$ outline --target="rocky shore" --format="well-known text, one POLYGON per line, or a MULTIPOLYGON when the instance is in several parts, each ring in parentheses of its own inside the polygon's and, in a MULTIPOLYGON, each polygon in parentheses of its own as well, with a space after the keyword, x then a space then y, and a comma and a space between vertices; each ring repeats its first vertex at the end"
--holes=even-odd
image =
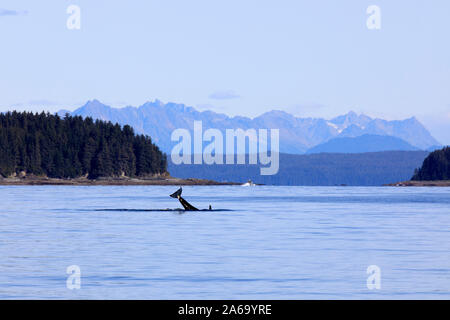
POLYGON ((10 177, 6 178, 0 177, 0 185, 63 185, 84 186, 107 185, 115 186, 140 185, 174 185, 178 186, 185 185, 238 185, 241 183, 227 182, 219 182, 210 180, 189 178, 191 179, 182 179, 171 177, 160 177, 140 179, 125 177, 117 177, 93 179, 88 179, 85 177, 70 179, 63 179, 33 176, 27 176, 29 175, 21 177, 10 177))

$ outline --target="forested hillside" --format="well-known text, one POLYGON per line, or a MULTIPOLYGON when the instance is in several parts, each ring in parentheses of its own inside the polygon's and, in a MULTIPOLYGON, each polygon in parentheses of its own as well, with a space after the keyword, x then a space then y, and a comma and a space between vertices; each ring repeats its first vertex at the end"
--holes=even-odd
POLYGON ((131 127, 126 125, 122 128, 120 125, 87 118, 67 116, 63 118, 46 113, 35 114, 31 113, 8 112, 0 114, 0 175, 5 177, 24 171, 28 174, 43 175, 54 178, 72 178, 86 175, 91 178, 118 176, 142 177, 166 172, 167 162, 166 157, 152 141, 150 137, 142 135, 136 135, 131 127))
POLYGON ((175 165, 169 161, 169 170, 173 176, 184 178, 192 177, 222 181, 246 182, 249 178, 256 183, 271 185, 290 185, 329 186, 339 185, 366 186, 378 186, 398 181, 409 180, 415 169, 421 164, 429 153, 424 151, 387 151, 383 152, 363 153, 356 154, 328 153, 304 155, 280 154, 279 171, 276 175, 260 176, 260 165, 237 165, 201 165, 187 164, 175 165))
POLYGON ((422 181, 449 180, 450 180, 450 147, 446 147, 440 150, 437 150, 429 154, 429 156, 424 160, 421 168, 417 170, 411 180, 422 181))

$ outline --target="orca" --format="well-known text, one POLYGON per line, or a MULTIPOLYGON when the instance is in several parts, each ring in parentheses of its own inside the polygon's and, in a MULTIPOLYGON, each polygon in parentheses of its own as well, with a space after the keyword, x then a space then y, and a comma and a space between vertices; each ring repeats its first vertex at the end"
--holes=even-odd
MULTIPOLYGON (((177 191, 170 195, 170 197, 178 199, 185 210, 186 211, 198 211, 200 210, 193 206, 189 203, 183 198, 181 197, 182 191, 182 187, 180 187, 177 191)), ((209 210, 212 210, 211 205, 209 206, 209 210)))
POLYGON ((199 209, 195 207, 188 202, 183 198, 181 197, 182 191, 182 186, 177 191, 170 195, 170 197, 178 199, 183 207, 184 208, 168 209, 170 208, 162 209, 147 209, 125 208, 116 208, 94 209, 94 211, 109 211, 116 212, 114 211, 127 212, 179 212, 179 213, 187 211, 218 211, 216 212, 223 211, 234 211, 227 209, 215 209, 213 210, 210 204, 208 209, 199 209))

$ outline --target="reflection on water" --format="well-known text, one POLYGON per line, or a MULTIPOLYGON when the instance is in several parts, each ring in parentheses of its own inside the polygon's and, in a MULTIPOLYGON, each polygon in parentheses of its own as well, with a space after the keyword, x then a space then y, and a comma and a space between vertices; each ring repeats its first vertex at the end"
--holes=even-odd
POLYGON ((310 299, 334 298, 347 299, 423 298, 450 299, 450 188, 275 187, 261 186, 248 188, 233 186, 184 187, 183 196, 196 207, 206 209, 212 204, 213 211, 184 212, 176 199, 167 196, 174 191, 174 187, 144 186, 99 186, 95 187, 41 186, 0 187, 0 298, 137 299, 310 299), (371 264, 381 269, 381 290, 368 290, 366 282, 368 275, 366 271, 371 264), (66 268, 76 265, 81 269, 81 290, 68 290, 66 268))

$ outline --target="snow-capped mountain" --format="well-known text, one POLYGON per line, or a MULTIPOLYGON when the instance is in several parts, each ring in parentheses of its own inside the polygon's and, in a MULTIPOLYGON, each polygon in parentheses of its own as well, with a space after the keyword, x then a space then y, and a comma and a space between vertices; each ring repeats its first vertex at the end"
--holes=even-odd
MULTIPOLYGON (((225 129, 280 129, 280 151, 286 153, 302 154, 313 147, 326 142, 334 138, 351 138, 366 135, 391 136, 402 140, 414 147, 424 150, 441 145, 431 135, 425 127, 415 118, 391 121, 380 119, 375 119, 363 114, 359 115, 353 112, 327 120, 319 118, 299 118, 283 111, 274 110, 253 118, 237 116, 233 117, 211 111, 199 111, 183 104, 169 103, 163 103, 158 100, 146 103, 138 107, 113 108, 104 104, 97 100, 91 100, 70 114, 110 121, 123 125, 127 124, 133 127, 137 133, 149 135, 160 147, 164 152, 170 152, 176 143, 170 140, 171 133, 178 128, 193 129, 194 120, 202 121, 204 130, 211 128, 216 128, 225 132, 225 129)), ((58 112, 61 116, 66 113, 66 109, 58 112)), ((381 150, 386 149, 380 145, 381 150)))

